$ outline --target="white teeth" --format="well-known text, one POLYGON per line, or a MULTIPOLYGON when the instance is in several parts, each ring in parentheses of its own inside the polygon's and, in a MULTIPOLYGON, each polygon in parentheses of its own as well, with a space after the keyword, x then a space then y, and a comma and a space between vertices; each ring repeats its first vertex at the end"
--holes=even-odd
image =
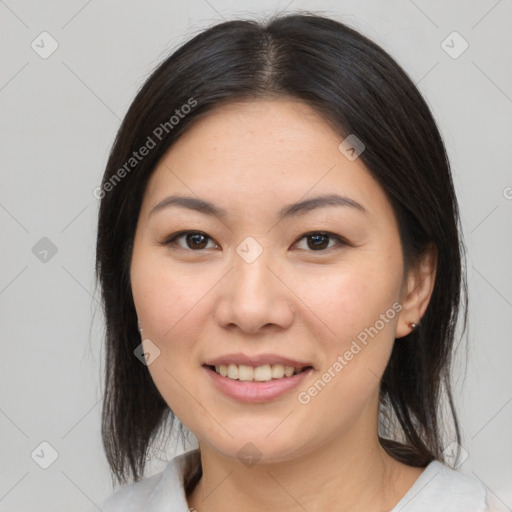
POLYGON ((285 366, 284 369, 284 373, 286 377, 290 377, 292 376, 294 372, 294 368, 289 366, 285 366))
POLYGON ((272 378, 282 378, 284 375, 284 366, 280 364, 275 364, 277 365, 272 365, 272 369, 271 370, 272 374, 272 378))
POLYGON ((259 366, 254 368, 254 380, 259 381, 268 381, 272 379, 272 370, 270 365, 262 365, 264 366, 259 366))
POLYGON ((253 380, 254 376, 254 372, 253 367, 245 365, 239 365, 238 368, 238 377, 240 381, 249 381, 253 380))
POLYGON ((229 364, 227 370, 227 377, 228 377, 232 379, 238 379, 238 373, 239 369, 237 365, 233 364, 229 364))
POLYGON ((230 365, 216 365, 215 368, 216 373, 234 380, 247 381, 256 381, 263 382, 286 377, 290 377, 302 370, 302 368, 295 368, 291 366, 285 366, 281 364, 269 365, 270 364, 255 367, 243 365, 228 364, 230 365))

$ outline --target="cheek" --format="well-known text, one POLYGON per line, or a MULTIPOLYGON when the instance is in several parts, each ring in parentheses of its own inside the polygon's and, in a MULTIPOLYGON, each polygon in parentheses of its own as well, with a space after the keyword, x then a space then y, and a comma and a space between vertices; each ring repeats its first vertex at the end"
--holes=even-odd
POLYGON ((401 280, 401 274, 396 261, 381 261, 369 253, 335 270, 323 278, 309 279, 300 289, 304 302, 317 318, 313 325, 318 326, 316 341, 322 354, 321 367, 312 387, 301 389, 303 399, 300 403, 310 403, 311 410, 329 410, 335 412, 342 423, 362 410, 367 401, 378 394, 380 380, 389 359, 395 338, 397 320, 401 306, 398 302, 401 280))
MULTIPOLYGON (((139 256, 133 258, 132 269, 132 291, 137 312, 143 326, 143 340, 148 339, 158 347, 158 355, 148 367, 153 382, 168 405, 180 419, 189 417, 191 408, 190 396, 201 396, 194 388, 194 382, 190 378, 195 359, 195 340, 200 339, 201 317, 205 315, 205 302, 201 300, 213 285, 207 280, 196 279, 177 268, 169 268, 168 262, 149 257, 145 259, 139 256)), ((207 423, 208 418, 202 418, 203 410, 192 408, 194 416, 207 423)))
MULTIPOLYGON (((208 276, 202 276, 206 279, 198 279, 182 268, 171 267, 165 258, 145 258, 143 256, 133 259, 131 277, 132 291, 137 313, 143 325, 145 336, 155 340, 162 349, 167 349, 170 340, 176 337, 175 332, 184 324, 189 328, 195 324, 191 320, 196 308, 213 284, 209 282, 208 276)), ((189 335, 186 339, 194 338, 189 335)))
POLYGON ((324 326, 322 338, 329 341, 329 345, 341 348, 359 334, 377 324, 378 330, 387 334, 393 333, 397 315, 393 305, 399 297, 400 277, 394 268, 370 265, 361 260, 315 276, 310 274, 306 279, 303 274, 294 279, 296 293, 305 305, 316 319, 315 325, 324 326), (383 273, 381 268, 388 268, 387 272, 383 273), (384 326, 380 320, 384 314, 384 326))
MULTIPOLYGON (((397 308, 377 294, 376 288, 363 286, 356 281, 351 288, 348 280, 343 280, 344 298, 331 301, 332 308, 325 313, 326 322, 337 335, 333 343, 333 335, 316 337, 322 357, 322 363, 313 380, 297 391, 297 399, 302 408, 309 413, 309 418, 321 418, 332 426, 333 432, 339 432, 351 425, 357 424, 359 417, 373 407, 376 412, 381 379, 392 351, 398 314, 397 308)), ((313 435, 314 431, 322 425, 310 421, 305 423, 313 435)))

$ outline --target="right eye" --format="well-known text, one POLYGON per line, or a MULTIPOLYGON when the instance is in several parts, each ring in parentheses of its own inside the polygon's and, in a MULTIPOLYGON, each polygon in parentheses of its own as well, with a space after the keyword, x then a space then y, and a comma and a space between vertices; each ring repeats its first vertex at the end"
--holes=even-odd
POLYGON ((201 250, 207 248, 207 241, 211 240, 213 243, 213 239, 203 232, 195 231, 181 231, 171 235, 164 240, 161 245, 169 246, 173 249, 177 247, 184 250, 200 251, 201 250), (177 242, 182 239, 185 239, 185 246, 177 242))

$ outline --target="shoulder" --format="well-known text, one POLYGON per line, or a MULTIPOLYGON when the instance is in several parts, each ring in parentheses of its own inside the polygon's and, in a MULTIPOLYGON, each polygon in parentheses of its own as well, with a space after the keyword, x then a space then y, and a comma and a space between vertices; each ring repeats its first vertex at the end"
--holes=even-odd
POLYGON ((500 512, 499 508, 489 508, 488 494, 484 485, 476 478, 464 474, 449 467, 438 461, 433 461, 426 468, 411 488, 394 508, 392 512, 445 512, 500 512))
POLYGON ((163 471, 150 477, 135 483, 123 487, 110 496, 98 506, 104 512, 133 512, 142 510, 142 506, 148 503, 152 494, 162 478, 163 471))
POLYGON ((156 512, 171 510, 179 511, 188 509, 183 483, 183 474, 192 462, 197 450, 193 450, 179 455, 168 462, 164 470, 152 476, 125 486, 118 490, 102 502, 98 507, 104 512, 138 512, 142 510, 156 512))

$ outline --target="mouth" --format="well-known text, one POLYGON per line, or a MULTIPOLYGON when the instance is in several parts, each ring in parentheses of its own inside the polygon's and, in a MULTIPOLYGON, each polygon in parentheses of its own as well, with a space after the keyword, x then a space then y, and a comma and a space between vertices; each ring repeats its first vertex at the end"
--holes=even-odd
POLYGON ((220 376, 228 379, 249 382, 266 382, 287 379, 314 368, 310 365, 302 366, 289 366, 281 364, 268 364, 257 366, 229 363, 231 364, 210 365, 206 364, 202 366, 220 376))
MULTIPOLYGON (((288 397, 293 390, 303 383, 314 371, 313 366, 279 358, 283 362, 294 363, 298 366, 292 366, 274 362, 265 364, 260 364, 264 361, 257 361, 258 366, 231 363, 223 357, 222 361, 209 361, 209 363, 215 362, 220 364, 202 364, 203 368, 209 378, 213 388, 237 403, 261 404, 288 397)), ((248 362, 246 358, 243 362, 248 362)))

